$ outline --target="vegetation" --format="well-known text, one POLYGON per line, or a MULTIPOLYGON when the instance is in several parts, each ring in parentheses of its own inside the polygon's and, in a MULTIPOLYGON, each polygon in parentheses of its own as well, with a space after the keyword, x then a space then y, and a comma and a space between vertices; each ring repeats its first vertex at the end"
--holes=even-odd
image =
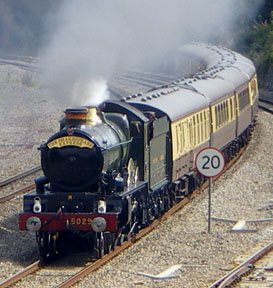
POLYGON ((260 76, 267 74, 269 69, 273 69, 273 0, 266 0, 259 13, 255 20, 245 25, 241 23, 240 28, 235 37, 234 43, 236 43, 233 48, 237 50, 246 55, 254 61, 260 76))
POLYGON ((249 45, 248 53, 247 53, 250 57, 255 62, 259 72, 263 74, 267 72, 269 68, 273 67, 273 21, 268 23, 266 22, 258 24, 255 27, 246 37, 246 41, 249 45))
POLYGON ((46 31, 47 25, 44 25, 48 15, 54 12, 60 4, 62 0, 26 0, 22 1, 14 0, 0 0, 0 52, 7 54, 8 53, 31 55, 34 56, 44 39, 42 38, 46 31))

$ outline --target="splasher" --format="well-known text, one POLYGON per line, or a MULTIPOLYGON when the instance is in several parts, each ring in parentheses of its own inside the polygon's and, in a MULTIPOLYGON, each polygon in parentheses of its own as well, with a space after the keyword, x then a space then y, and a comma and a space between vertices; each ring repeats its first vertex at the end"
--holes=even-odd
POLYGON ((108 90, 107 87, 107 82, 106 80, 101 78, 97 78, 90 81, 80 81, 76 82, 73 86, 73 90, 72 105, 76 105, 97 106, 107 99, 108 99, 110 95, 108 90))

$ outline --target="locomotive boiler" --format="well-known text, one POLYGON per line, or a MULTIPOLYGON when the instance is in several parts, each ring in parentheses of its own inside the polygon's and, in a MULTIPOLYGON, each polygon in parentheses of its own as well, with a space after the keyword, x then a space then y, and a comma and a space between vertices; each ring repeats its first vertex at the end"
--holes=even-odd
POLYGON ((146 226, 188 195, 206 180, 196 172, 194 165, 196 156, 200 150, 212 146, 222 151, 227 162, 235 156, 241 148, 249 142, 256 119, 258 91, 256 70, 252 62, 243 56, 228 49, 202 44, 193 43, 183 46, 179 51, 177 62, 179 66, 181 56, 201 62, 205 67, 192 76, 183 78, 166 85, 152 89, 146 92, 127 96, 119 100, 107 101, 96 107, 85 107, 66 109, 64 118, 60 122, 60 131, 55 134, 45 143, 40 146, 41 154, 41 163, 44 175, 36 179, 36 190, 24 196, 24 210, 19 216, 20 230, 35 231, 41 257, 47 259, 54 257, 62 251, 62 247, 69 235, 77 235, 85 244, 95 257, 101 257, 146 226))
POLYGON ((97 192, 104 188, 102 186, 98 187, 99 179, 104 172, 105 177, 115 177, 118 175, 109 175, 109 171, 115 171, 115 173, 119 173, 127 160, 130 138, 129 124, 126 115, 109 113, 98 116, 96 108, 92 107, 77 109, 66 109, 64 118, 61 123, 61 130, 49 139, 48 142, 40 147, 42 168, 46 177, 49 181, 51 185, 51 191, 62 191, 67 192, 74 191, 78 192, 87 191, 95 191, 97 192))

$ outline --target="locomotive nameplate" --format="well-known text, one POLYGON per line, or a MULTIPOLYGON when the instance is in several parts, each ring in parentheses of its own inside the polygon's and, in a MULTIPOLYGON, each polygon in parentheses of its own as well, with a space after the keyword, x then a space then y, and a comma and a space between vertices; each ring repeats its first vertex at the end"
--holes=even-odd
POLYGON ((47 146, 49 149, 56 148, 60 148, 66 146, 76 146, 82 148, 93 148, 94 144, 86 139, 76 136, 67 136, 59 138, 58 138, 48 143, 47 146))

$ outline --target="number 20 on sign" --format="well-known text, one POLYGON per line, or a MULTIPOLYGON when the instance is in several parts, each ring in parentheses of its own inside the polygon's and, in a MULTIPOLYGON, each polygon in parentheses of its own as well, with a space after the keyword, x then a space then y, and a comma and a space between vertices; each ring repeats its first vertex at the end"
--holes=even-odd
POLYGON ((195 166, 198 172, 204 176, 207 177, 214 177, 222 173, 223 170, 225 165, 225 160, 223 155, 221 151, 220 151, 215 148, 213 148, 209 147, 211 148, 206 148, 200 151, 197 155, 195 161, 195 166))

